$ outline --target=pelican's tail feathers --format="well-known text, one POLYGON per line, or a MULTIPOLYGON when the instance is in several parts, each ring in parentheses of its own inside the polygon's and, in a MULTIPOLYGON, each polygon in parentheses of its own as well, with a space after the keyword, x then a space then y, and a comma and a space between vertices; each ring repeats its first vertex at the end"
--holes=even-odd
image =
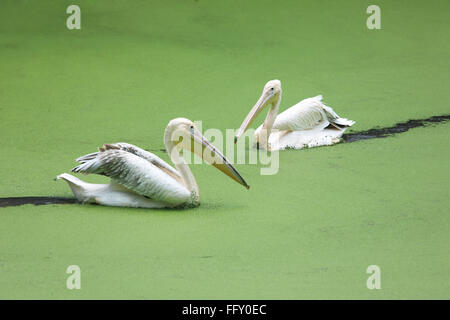
POLYGON ((323 104, 322 106, 327 116, 329 121, 337 125, 341 126, 345 126, 349 127, 353 125, 355 122, 355 121, 344 118, 339 117, 339 116, 332 108, 327 106, 323 104))
POLYGON ((84 202, 86 197, 85 195, 86 187, 88 184, 77 178, 69 174, 65 173, 61 174, 56 177, 59 180, 63 180, 67 182, 78 201, 84 202))
POLYGON ((355 121, 344 118, 338 118, 332 121, 332 122, 336 124, 341 126, 345 126, 349 127, 353 125, 355 122, 355 121))
POLYGON ((341 118, 337 115, 337 114, 332 108, 327 106, 323 104, 322 107, 324 110, 329 120, 333 120, 341 118))
POLYGON ((57 176, 56 179, 61 180, 61 179, 66 181, 69 183, 73 184, 77 186, 81 186, 86 183, 85 182, 67 173, 64 173, 57 176))

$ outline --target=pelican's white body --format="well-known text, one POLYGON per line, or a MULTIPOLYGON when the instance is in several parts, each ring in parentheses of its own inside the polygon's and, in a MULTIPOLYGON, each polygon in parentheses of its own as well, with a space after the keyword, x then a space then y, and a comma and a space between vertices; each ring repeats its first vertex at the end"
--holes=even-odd
POLYGON ((59 179, 65 180, 69 185, 78 201, 82 203, 94 203, 111 206, 135 207, 148 208, 163 208, 171 206, 167 203, 158 202, 139 195, 131 191, 112 181, 108 184, 97 184, 87 183, 67 173, 64 173, 56 177, 59 179))
POLYGON ((156 155, 130 144, 118 143, 109 146, 118 147, 122 149, 107 149, 103 152, 87 155, 76 160, 82 163, 73 171, 84 173, 95 173, 113 165, 111 169, 111 182, 107 184, 97 184, 87 183, 67 173, 61 174, 56 178, 65 180, 71 188, 78 201, 85 203, 94 203, 112 206, 154 208, 175 207, 191 201, 191 193, 181 181, 179 173, 156 155), (124 150, 133 150, 136 154, 124 150), (179 181, 173 177, 179 177, 179 181))
MULTIPOLYGON (((339 142, 341 137, 348 127, 354 124, 354 121, 339 117, 333 109, 322 103, 322 95, 305 99, 276 116, 268 139, 270 151, 282 150, 290 148, 295 149, 309 148, 326 145, 331 145, 339 142)), ((255 130, 255 137, 259 137, 263 124, 255 130)), ((271 112, 277 112, 277 108, 271 112)))
POLYGON ((339 142, 341 137, 346 129, 341 130, 333 129, 318 129, 314 129, 299 131, 294 131, 287 133, 284 131, 273 131, 269 137, 270 152, 271 151, 290 149, 297 149, 310 148, 319 146, 332 145, 339 142))
POLYGON ((75 160, 81 164, 72 169, 73 172, 104 175, 111 178, 111 182, 107 184, 95 184, 87 183, 65 172, 56 178, 67 181, 78 201, 84 203, 94 203, 111 206, 158 208, 185 206, 189 207, 198 206, 200 202, 199 189, 194 177, 185 160, 179 153, 182 148, 199 152, 202 158, 239 183, 249 188, 246 182, 224 156, 198 131, 190 120, 183 118, 178 118, 170 121, 164 133, 164 142, 170 157, 176 168, 175 169, 157 156, 147 151, 127 143, 106 144, 97 152, 85 155, 75 160), (209 154, 213 154, 217 157, 204 158, 203 148, 194 148, 183 136, 190 137, 192 141, 210 150, 209 154))

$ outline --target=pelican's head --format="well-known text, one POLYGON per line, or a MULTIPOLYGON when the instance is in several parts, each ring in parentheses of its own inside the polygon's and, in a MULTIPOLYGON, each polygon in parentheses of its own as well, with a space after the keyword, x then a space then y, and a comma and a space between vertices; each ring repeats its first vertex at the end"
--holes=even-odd
POLYGON ((282 92, 280 80, 269 80, 264 87, 261 95, 257 102, 246 117, 238 130, 234 140, 236 143, 240 136, 244 133, 259 114, 267 105, 271 105, 272 108, 276 106, 280 99, 281 93, 282 92))
POLYGON ((166 146, 174 146, 173 150, 166 150, 169 152, 178 152, 182 148, 198 155, 205 161, 218 169, 237 182, 249 189, 249 186, 234 167, 222 153, 211 144, 201 133, 196 127, 194 123, 188 119, 184 118, 177 118, 172 120, 171 120, 166 128, 164 137, 166 146))
POLYGON ((263 91, 263 95, 265 93, 272 96, 272 97, 276 97, 280 95, 282 89, 281 88, 281 81, 276 79, 274 80, 272 80, 268 81, 264 87, 263 91))

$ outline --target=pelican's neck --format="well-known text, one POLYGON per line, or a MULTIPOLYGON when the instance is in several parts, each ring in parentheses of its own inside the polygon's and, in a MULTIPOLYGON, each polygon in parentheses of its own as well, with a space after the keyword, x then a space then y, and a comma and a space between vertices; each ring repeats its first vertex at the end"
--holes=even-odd
POLYGON ((278 113, 279 106, 281 101, 281 92, 280 92, 277 99, 272 104, 266 117, 262 127, 260 143, 264 145, 268 151, 269 147, 268 143, 272 128, 278 113))
POLYGON ((184 185, 191 193, 191 202, 190 204, 194 205, 198 205, 200 201, 199 189, 193 174, 186 162, 184 158, 180 154, 179 149, 174 145, 171 139, 165 139, 166 150, 169 154, 171 160, 180 174, 184 185))

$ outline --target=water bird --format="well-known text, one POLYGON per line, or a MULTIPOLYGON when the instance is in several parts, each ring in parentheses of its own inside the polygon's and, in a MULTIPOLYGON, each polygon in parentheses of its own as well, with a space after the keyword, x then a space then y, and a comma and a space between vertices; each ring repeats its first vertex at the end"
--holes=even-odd
POLYGON ((193 207, 200 205, 200 198, 198 185, 186 161, 181 154, 182 149, 195 153, 208 163, 221 171, 234 180, 248 189, 248 185, 238 172, 219 150, 214 147, 199 131, 191 120, 183 118, 178 118, 170 121, 164 132, 164 141, 166 150, 175 166, 173 167, 154 154, 131 144, 125 143, 106 144, 95 152, 75 159, 80 164, 71 170, 76 173, 104 175, 112 179, 109 184, 94 184, 85 182, 72 175, 65 173, 58 175, 57 179, 65 180, 69 185, 78 201, 84 203, 94 203, 109 206, 156 208, 193 207))
POLYGON ((258 127, 255 132, 255 139, 257 147, 272 151, 281 150, 289 148, 296 149, 326 145, 331 145, 339 142, 341 137, 346 130, 355 123, 354 121, 339 117, 335 111, 323 103, 321 95, 303 100, 279 114, 278 113, 282 95, 281 82, 278 80, 270 80, 266 84, 260 97, 254 106, 250 111, 242 123, 235 136, 235 144, 259 114, 266 106, 270 105, 268 113, 263 124, 258 127))

